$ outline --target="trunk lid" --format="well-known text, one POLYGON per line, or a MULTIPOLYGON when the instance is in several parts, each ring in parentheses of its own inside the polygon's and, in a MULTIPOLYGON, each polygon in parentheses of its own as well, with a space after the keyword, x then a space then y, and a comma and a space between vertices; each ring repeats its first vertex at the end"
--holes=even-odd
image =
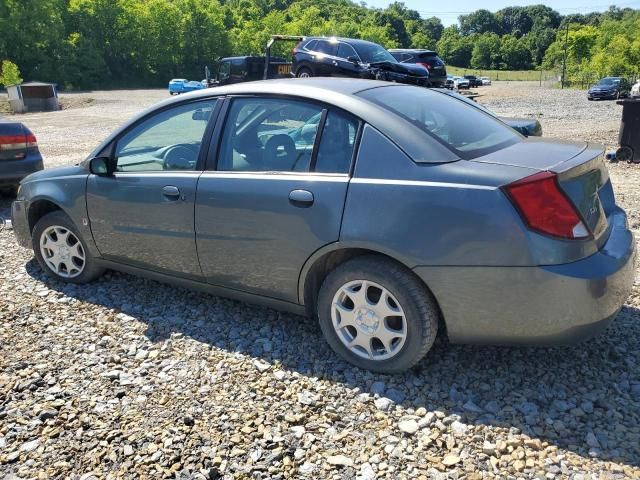
POLYGON ((472 160, 476 162, 498 164, 522 167, 531 170, 522 177, 538 171, 549 171, 555 173, 561 188, 577 209, 599 246, 606 240, 608 228, 608 217, 615 207, 615 201, 604 159, 604 150, 602 146, 589 144, 585 142, 573 142, 532 138, 485 156, 472 160))

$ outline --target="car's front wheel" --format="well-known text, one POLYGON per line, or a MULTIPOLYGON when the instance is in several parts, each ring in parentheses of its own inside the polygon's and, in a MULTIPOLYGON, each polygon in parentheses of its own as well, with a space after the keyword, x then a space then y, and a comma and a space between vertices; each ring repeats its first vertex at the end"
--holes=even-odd
POLYGON ((54 211, 42 217, 35 225, 32 235, 33 248, 37 261, 47 274, 62 281, 73 283, 88 283, 101 275, 105 270, 97 265, 95 259, 89 251, 84 241, 69 217, 61 211, 54 211))
POLYGON ((318 298, 317 311, 321 328, 326 339, 335 352, 354 365, 377 372, 392 373, 403 371, 413 366, 428 352, 436 338, 439 317, 436 302, 428 290, 410 271, 390 260, 373 256, 362 256, 347 262, 332 271, 323 282, 318 298))

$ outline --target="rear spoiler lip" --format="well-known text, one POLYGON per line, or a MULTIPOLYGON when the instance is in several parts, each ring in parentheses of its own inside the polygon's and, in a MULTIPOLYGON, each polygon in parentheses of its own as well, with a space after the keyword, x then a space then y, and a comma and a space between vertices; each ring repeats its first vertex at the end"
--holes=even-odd
POLYGON ((593 163, 605 158, 604 157, 605 150, 603 145, 597 144, 585 143, 584 148, 574 156, 551 166, 548 170, 557 174, 562 181, 563 176, 569 172, 571 172, 571 176, 574 176, 593 168, 593 163))

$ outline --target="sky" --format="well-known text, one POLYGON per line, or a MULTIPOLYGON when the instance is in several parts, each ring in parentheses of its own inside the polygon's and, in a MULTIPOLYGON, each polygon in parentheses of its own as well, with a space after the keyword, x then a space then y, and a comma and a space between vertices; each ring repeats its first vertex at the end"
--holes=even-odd
MULTIPOLYGON (((554 9, 563 15, 575 13, 584 13, 607 10, 610 5, 614 4, 621 8, 640 8, 640 0, 623 0, 617 3, 612 1, 608 3, 604 0, 527 0, 523 1, 493 0, 484 0, 480 2, 472 0, 458 0, 452 3, 420 0, 402 0, 407 7, 420 12, 422 17, 439 17, 445 26, 457 23, 458 16, 483 8, 494 12, 508 6, 522 6, 540 4, 546 5, 554 9)), ((393 0, 366 0, 367 6, 383 8, 390 4, 393 0)))

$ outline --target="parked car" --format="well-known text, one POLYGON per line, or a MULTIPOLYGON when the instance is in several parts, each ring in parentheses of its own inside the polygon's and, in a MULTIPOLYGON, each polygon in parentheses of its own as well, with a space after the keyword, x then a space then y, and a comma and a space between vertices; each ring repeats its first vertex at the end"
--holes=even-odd
POLYGON ((462 89, 469 89, 470 87, 470 81, 463 77, 455 76, 453 77, 454 87, 459 90, 462 89))
POLYGON ((464 78, 468 80, 471 88, 474 88, 482 86, 482 80, 474 75, 465 75, 464 78))
POLYGON ((479 77, 482 83, 482 86, 490 86, 492 83, 490 78, 488 77, 479 77))
POLYGON ((627 79, 620 77, 604 77, 595 85, 588 90, 587 95, 588 100, 601 99, 617 99, 623 97, 629 96, 631 89, 631 87, 627 79))
POLYGON ((21 180, 28 175, 43 169, 43 161, 38 148, 36 137, 22 122, 0 119, 0 189, 5 193, 12 195, 15 193, 21 180))
POLYGON ((454 76, 452 75, 447 75, 447 77, 445 83, 446 88, 451 90, 452 89, 455 87, 454 76))
POLYGON ((206 86, 202 82, 194 81, 189 81, 186 79, 172 79, 169 83, 168 88, 170 95, 176 95, 206 88, 206 86))
POLYGON ((343 38, 337 38, 307 37, 293 49, 293 62, 292 71, 294 76, 301 78, 324 76, 329 76, 374 79, 424 86, 429 86, 429 72, 422 66, 398 62, 386 49, 375 43, 362 40, 343 38))
POLYGON ((630 94, 630 96, 635 98, 640 97, 640 80, 633 85, 630 94))
POLYGON ((402 63, 417 64, 427 69, 429 73, 429 82, 432 87, 446 87, 447 76, 445 64, 435 51, 420 49, 390 49, 389 51, 398 62, 402 63))
POLYGON ((141 113, 109 136, 79 165, 45 170, 27 177, 12 208, 14 231, 20 245, 31 248, 43 270, 54 280, 85 284, 110 268, 316 317, 329 344, 341 356, 360 367, 387 373, 406 370, 430 351, 441 321, 451 342, 516 344, 572 342, 600 333, 617 314, 634 284, 635 241, 623 210, 616 204, 601 145, 524 137, 491 116, 438 90, 369 80, 315 79, 253 82, 205 90, 167 100, 141 113))
POLYGON ((445 93, 453 98, 455 98, 483 111, 503 122, 526 137, 535 136, 542 136, 542 127, 539 121, 534 118, 521 118, 499 117, 482 105, 464 95, 451 91, 445 91, 445 93))

